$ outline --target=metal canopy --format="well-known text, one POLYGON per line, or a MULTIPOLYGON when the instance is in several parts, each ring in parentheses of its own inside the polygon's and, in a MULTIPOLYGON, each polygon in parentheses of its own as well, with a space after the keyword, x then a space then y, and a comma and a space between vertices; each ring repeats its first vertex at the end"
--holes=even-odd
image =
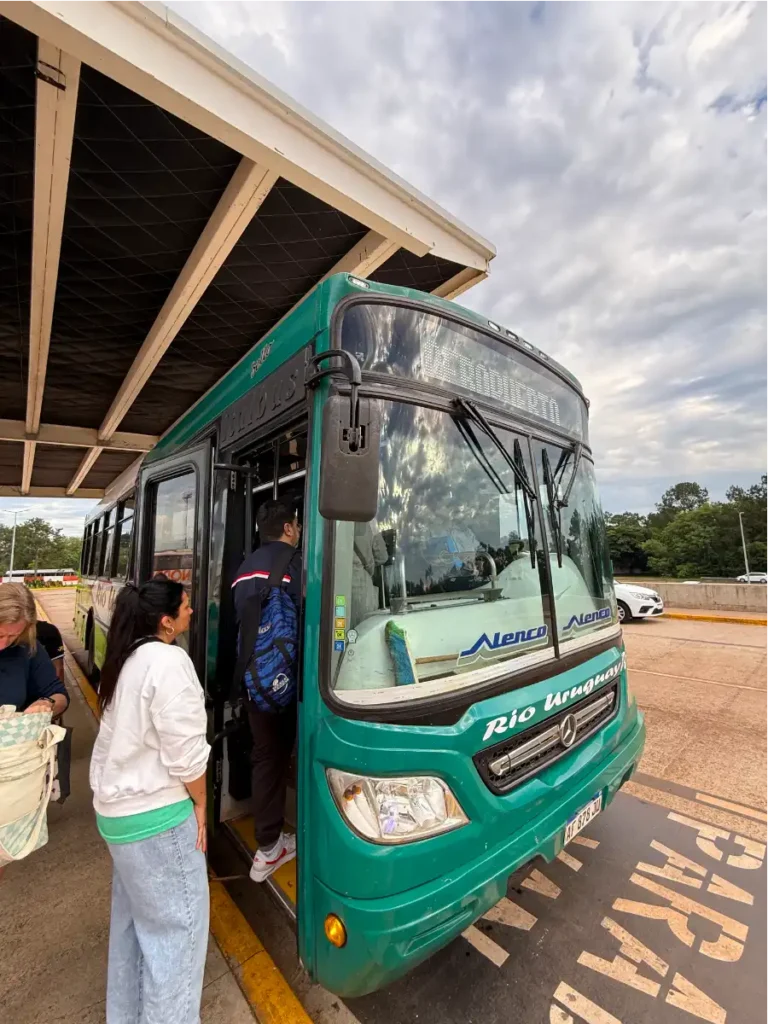
POLYGON ((486 276, 493 247, 159 4, 95 2, 0 3, 0 495, 97 497, 327 275, 341 271, 454 298, 486 276))

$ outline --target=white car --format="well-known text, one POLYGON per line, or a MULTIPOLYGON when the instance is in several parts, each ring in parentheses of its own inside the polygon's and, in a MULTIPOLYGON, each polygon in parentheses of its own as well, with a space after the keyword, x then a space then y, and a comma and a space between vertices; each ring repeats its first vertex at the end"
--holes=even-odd
POLYGON ((623 623, 628 622, 634 619, 658 616, 662 614, 664 610, 663 602, 658 593, 649 588, 633 584, 624 584, 614 581, 615 592, 617 600, 619 621, 623 623))
POLYGON ((760 572, 750 572, 752 573, 742 575, 737 577, 737 581, 743 583, 757 583, 764 584, 768 583, 768 574, 760 572))

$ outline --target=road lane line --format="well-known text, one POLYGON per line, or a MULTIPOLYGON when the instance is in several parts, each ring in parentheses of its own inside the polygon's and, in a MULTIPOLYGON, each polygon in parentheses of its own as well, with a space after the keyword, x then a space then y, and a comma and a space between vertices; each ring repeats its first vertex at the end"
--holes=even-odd
POLYGON ((497 967, 501 967, 509 957, 509 953, 473 925, 471 925, 461 933, 475 949, 494 963, 497 967))
POLYGON ((644 674, 679 680, 692 681, 710 685, 714 685, 722 687, 765 693, 766 687, 758 687, 741 684, 728 683, 716 680, 707 679, 700 677, 691 677, 654 671, 648 669, 631 666, 630 671, 634 674, 644 674))
POLYGON ((756 810, 745 805, 735 803, 701 793, 696 792, 696 800, 763 822, 768 822, 768 814, 763 811, 756 810))

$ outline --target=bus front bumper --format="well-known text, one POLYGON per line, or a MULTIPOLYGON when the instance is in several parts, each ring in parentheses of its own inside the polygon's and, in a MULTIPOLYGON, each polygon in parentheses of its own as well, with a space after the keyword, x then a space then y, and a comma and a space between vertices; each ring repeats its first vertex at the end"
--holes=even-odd
POLYGON ((316 979, 329 990, 343 997, 357 997, 381 988, 407 972, 457 936, 506 895, 509 877, 520 867, 539 857, 548 862, 554 859, 563 847, 565 825, 571 815, 602 791, 604 810, 635 770, 643 749, 646 729, 639 713, 634 728, 612 755, 595 766, 594 771, 547 808, 546 812, 447 878, 437 880, 393 897, 358 901, 335 892, 316 881, 314 893, 316 916, 320 931, 317 942, 316 979), (328 914, 335 914, 345 925, 349 941, 341 950, 332 946, 322 934, 323 922, 328 914))

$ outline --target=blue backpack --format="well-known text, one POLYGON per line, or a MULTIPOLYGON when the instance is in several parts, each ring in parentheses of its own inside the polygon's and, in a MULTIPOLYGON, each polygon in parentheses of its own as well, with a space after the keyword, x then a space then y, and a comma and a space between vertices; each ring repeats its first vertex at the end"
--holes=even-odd
POLYGON ((235 683, 238 688, 244 683, 248 697, 260 711, 277 712, 287 707, 296 699, 297 685, 298 620, 296 604, 284 588, 283 577, 294 551, 289 549, 277 557, 264 587, 246 602, 240 626, 239 655, 235 673, 235 683))

